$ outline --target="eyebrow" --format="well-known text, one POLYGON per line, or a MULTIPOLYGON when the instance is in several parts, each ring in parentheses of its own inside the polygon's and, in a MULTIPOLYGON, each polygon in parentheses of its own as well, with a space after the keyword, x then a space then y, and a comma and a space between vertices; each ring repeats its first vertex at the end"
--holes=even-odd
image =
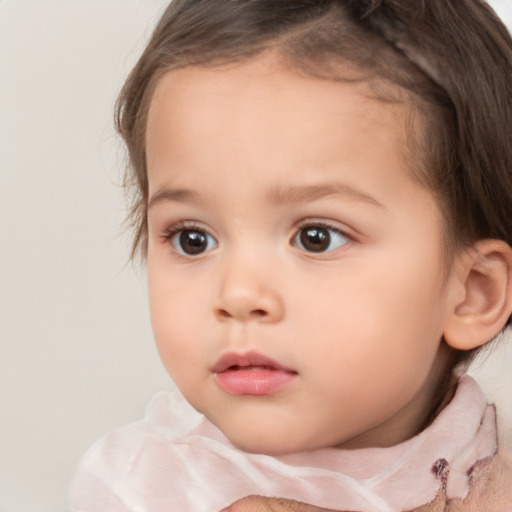
POLYGON ((160 203, 165 202, 169 202, 188 203, 193 204, 199 202, 199 194, 193 191, 186 189, 176 189, 162 188, 152 195, 148 202, 148 211, 150 210, 160 203))
MULTIPOLYGON (((270 191, 268 198, 271 203, 276 205, 310 202, 320 199, 332 196, 341 196, 345 199, 360 202, 385 210, 385 207, 373 197, 345 184, 339 183, 332 183, 328 184, 290 187, 279 187, 270 191)), ((192 190, 184 189, 176 189, 162 188, 155 193, 148 201, 148 211, 160 203, 165 202, 174 202, 181 203, 196 204, 200 202, 200 195, 192 190)))
POLYGON ((345 199, 364 203, 385 210, 385 207, 375 198, 353 187, 340 183, 334 183, 306 186, 288 187, 280 187, 272 191, 269 196, 271 202, 277 204, 286 204, 293 203, 310 202, 331 196, 341 196, 345 199))

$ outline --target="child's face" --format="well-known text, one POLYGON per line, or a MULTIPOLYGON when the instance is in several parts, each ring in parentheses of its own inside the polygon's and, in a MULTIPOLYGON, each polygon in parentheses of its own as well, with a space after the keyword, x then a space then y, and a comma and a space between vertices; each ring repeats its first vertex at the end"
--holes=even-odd
POLYGON ((411 436, 423 423, 435 381, 432 368, 438 366, 451 277, 445 275, 442 214, 431 193, 410 178, 405 157, 407 107, 371 99, 366 86, 317 80, 288 71, 270 56, 229 68, 189 69, 172 72, 161 79, 153 97, 148 121, 147 146, 150 203, 149 208, 148 280, 153 329, 162 361, 188 400, 243 450, 270 453, 285 453, 337 445, 349 447, 392 444, 411 436))

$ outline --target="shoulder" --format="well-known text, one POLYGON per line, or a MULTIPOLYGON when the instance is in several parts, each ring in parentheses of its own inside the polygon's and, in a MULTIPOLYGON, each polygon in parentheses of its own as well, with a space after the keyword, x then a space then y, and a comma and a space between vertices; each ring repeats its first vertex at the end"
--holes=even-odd
POLYGON ((158 495, 152 487, 162 487, 163 475, 170 476, 183 473, 187 455, 186 435, 201 421, 201 415, 186 416, 171 393, 160 392, 154 397, 148 407, 145 418, 141 421, 118 428, 97 441, 89 448, 82 458, 76 470, 71 483, 69 495, 70 509, 75 512, 118 512, 132 510, 135 502, 143 500, 146 495, 158 495))
POLYGON ((123 495, 119 488, 120 483, 130 471, 134 460, 145 444, 143 432, 144 428, 141 424, 133 424, 115 430, 94 443, 83 456, 73 476, 69 492, 69 503, 71 511, 91 511, 98 512, 103 510, 116 512, 127 510, 123 505, 123 495))

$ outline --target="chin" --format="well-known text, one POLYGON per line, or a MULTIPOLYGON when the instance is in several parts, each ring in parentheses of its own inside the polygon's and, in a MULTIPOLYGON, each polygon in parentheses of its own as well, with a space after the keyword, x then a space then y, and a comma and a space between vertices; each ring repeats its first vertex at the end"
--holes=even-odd
POLYGON ((278 433, 270 431, 266 431, 263 435, 256 432, 244 432, 245 435, 238 435, 230 436, 229 432, 225 434, 233 445, 237 448, 245 452, 275 456, 285 455, 313 450, 324 447, 316 442, 308 442, 297 437, 296 433, 278 433))
POLYGON ((247 409, 230 415, 228 411, 223 411, 219 414, 206 415, 210 421, 216 425, 236 448, 248 453, 262 454, 275 456, 310 451, 335 445, 340 441, 337 436, 333 439, 322 430, 304 423, 298 429, 296 419, 290 422, 290 418, 276 415, 269 417, 273 411, 259 410, 252 414, 247 409))
POLYGON ((245 452, 259 454, 275 456, 284 455, 303 450, 285 446, 281 443, 276 442, 276 440, 253 440, 255 439, 247 440, 230 440, 235 447, 245 452))

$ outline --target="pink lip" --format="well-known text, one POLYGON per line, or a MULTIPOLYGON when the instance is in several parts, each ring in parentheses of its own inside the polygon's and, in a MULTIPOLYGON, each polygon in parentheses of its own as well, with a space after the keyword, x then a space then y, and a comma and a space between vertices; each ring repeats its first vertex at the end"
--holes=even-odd
POLYGON ((229 353, 222 356, 219 360, 211 369, 219 386, 225 391, 231 394, 260 396, 273 394, 295 379, 297 372, 276 362, 271 359, 256 352, 252 351, 244 354, 229 353))

